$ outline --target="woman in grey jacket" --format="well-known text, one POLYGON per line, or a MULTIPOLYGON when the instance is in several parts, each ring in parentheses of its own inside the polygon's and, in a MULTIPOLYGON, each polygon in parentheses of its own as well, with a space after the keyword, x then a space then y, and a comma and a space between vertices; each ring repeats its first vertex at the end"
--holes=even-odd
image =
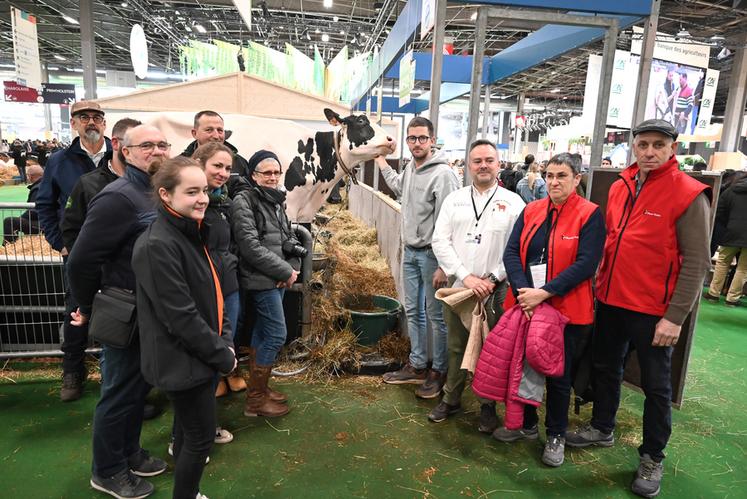
POLYGON ((249 185, 235 195, 232 207, 232 229, 240 254, 240 283, 255 309, 256 319, 252 334, 250 358, 250 376, 244 415, 249 416, 277 417, 288 413, 287 396, 268 387, 268 380, 278 352, 285 342, 287 330, 284 318, 283 303, 284 292, 294 284, 298 276, 300 265, 299 243, 293 234, 285 209, 285 191, 278 189, 282 170, 277 156, 270 151, 260 150, 251 157, 248 163, 249 185))

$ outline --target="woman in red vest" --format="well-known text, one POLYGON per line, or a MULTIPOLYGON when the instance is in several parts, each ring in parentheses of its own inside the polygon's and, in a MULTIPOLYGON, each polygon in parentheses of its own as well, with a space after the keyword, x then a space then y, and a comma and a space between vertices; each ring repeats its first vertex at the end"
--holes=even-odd
MULTIPOLYGON (((547 378, 547 407, 545 423, 547 435, 542 461, 549 466, 557 467, 563 463, 571 385, 571 370, 574 354, 581 342, 588 338, 593 320, 594 303, 591 280, 601 259, 605 236, 604 219, 598 206, 575 193, 582 176, 569 153, 562 153, 551 158, 546 169, 548 197, 528 204, 516 223, 504 254, 504 264, 513 293, 507 296, 504 306, 507 309, 518 303, 530 318, 535 307, 546 301, 571 320, 564 331, 565 347, 565 370, 561 378, 547 378)), ((538 438, 536 407, 526 405, 523 428, 518 430, 498 429, 493 435, 496 439, 506 442, 538 438)))

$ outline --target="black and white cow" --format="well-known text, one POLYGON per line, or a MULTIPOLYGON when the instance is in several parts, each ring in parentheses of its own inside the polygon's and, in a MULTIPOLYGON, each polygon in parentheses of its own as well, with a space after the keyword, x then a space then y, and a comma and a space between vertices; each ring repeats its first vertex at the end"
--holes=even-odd
MULTIPOLYGON (((364 115, 352 115, 344 118, 330 109, 324 108, 326 119, 337 128, 333 131, 318 132, 297 140, 296 147, 297 154, 288 163, 283 164, 284 176, 281 183, 287 191, 287 212, 291 221, 302 222, 310 222, 328 196, 330 191, 343 176, 352 172, 356 166, 380 155, 389 155, 395 151, 395 142, 382 128, 372 122, 364 115)), ((275 151, 280 156, 282 161, 281 151, 275 151)))

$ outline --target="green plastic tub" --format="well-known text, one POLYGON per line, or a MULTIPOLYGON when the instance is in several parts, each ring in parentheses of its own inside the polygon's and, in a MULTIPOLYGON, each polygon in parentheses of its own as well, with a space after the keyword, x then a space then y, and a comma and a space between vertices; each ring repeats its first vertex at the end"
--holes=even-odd
POLYGON ((401 308, 400 302, 390 297, 379 295, 362 295, 353 297, 346 302, 345 307, 349 311, 351 320, 351 329, 357 337, 358 343, 363 346, 373 346, 388 332, 396 328, 401 308))

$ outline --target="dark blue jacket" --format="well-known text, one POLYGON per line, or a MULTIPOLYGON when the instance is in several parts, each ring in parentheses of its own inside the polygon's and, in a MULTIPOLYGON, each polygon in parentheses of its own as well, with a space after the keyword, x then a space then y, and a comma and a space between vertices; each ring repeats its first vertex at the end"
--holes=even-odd
MULTIPOLYGON (((68 148, 54 153, 48 158, 37 197, 36 204, 40 225, 49 244, 57 251, 61 251, 64 246, 60 227, 68 197, 72 191, 80 176, 95 169, 97 165, 93 163, 86 152, 80 145, 80 139, 78 136, 68 148)), ((110 140, 105 138, 107 151, 112 149, 110 140)))
POLYGON ((112 286, 134 291, 136 287, 135 278, 131 263, 134 243, 140 234, 149 226, 156 216, 156 204, 154 200, 148 174, 128 164, 124 176, 108 185, 89 203, 87 216, 68 259, 67 266, 70 288, 75 299, 80 305, 81 312, 89 316, 94 296, 99 289, 106 286, 112 286))

